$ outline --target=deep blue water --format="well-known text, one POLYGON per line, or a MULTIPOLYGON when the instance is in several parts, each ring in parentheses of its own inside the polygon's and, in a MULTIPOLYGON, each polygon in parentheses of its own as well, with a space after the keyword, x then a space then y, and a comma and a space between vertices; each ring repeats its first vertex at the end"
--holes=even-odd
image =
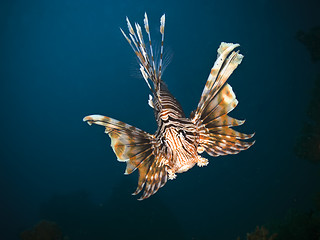
POLYGON ((1 239, 19 239, 19 234, 43 219, 55 221, 70 239, 214 239, 221 240, 234 239, 254 230, 256 226, 284 218, 289 210, 309 211, 313 206, 312 198, 319 189, 320 181, 319 166, 295 156, 293 148, 307 113, 315 78, 319 72, 319 63, 312 62, 308 50, 295 37, 298 30, 306 31, 320 24, 319 5, 316 0, 296 1, 257 0, 253 1, 143 1, 34 0, 26 1, 12 0, 0 3, 0 19, 1 149, 0 172, 1 194, 0 203, 1 239), (170 90, 180 102, 187 115, 196 107, 211 67, 216 58, 216 51, 221 41, 241 43, 240 51, 246 57, 228 81, 236 94, 240 104, 230 115, 247 121, 241 130, 248 133, 256 132, 256 144, 248 150, 236 155, 209 158, 210 164, 204 168, 194 168, 170 181, 152 198, 139 202, 129 194, 136 189, 137 172, 124 177, 125 164, 117 162, 110 145, 110 140, 102 127, 89 126, 81 120, 86 115, 98 113, 121 120, 151 133, 157 130, 153 112, 147 104, 149 91, 143 79, 137 78, 138 68, 134 55, 118 28, 126 28, 125 16, 142 24, 144 11, 148 13, 150 26, 155 42, 159 41, 159 18, 166 13, 165 46, 173 57, 163 76, 170 90))

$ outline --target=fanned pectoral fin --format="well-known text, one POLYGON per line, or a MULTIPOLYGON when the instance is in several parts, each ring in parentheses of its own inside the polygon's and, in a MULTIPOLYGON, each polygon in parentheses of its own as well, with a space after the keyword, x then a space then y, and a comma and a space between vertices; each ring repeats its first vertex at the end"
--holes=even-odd
POLYGON ((238 102, 231 86, 226 83, 227 80, 232 73, 241 62, 243 56, 237 52, 232 52, 233 49, 240 45, 234 44, 222 43, 218 50, 218 57, 211 71, 197 108, 191 117, 193 123, 194 123, 198 126, 199 132, 198 151, 201 152, 204 150, 212 156, 216 156, 230 154, 235 154, 250 147, 255 142, 247 142, 242 140, 250 139, 255 134, 245 134, 238 132, 230 127, 238 126, 244 123, 243 121, 235 119, 227 115, 230 112, 237 106, 238 102))
POLYGON ((241 62, 244 56, 233 50, 240 45, 238 44, 226 43, 222 42, 218 50, 218 56, 211 70, 209 75, 205 86, 200 99, 197 109, 196 109, 194 118, 197 120, 204 114, 203 111, 212 100, 217 95, 228 79, 229 77, 241 62))
POLYGON ((135 195, 139 193, 143 188, 144 186, 144 191, 142 195, 139 199, 140 200, 146 199, 147 198, 154 194, 162 187, 166 184, 167 180, 167 174, 166 167, 162 164, 162 160, 164 160, 157 156, 152 163, 144 162, 140 168, 139 169, 139 181, 138 186, 134 194, 135 195))
POLYGON ((153 136, 133 126, 111 118, 99 115, 91 115, 84 118, 84 121, 88 122, 88 124, 95 124, 104 126, 106 128, 105 132, 111 137, 111 146, 119 161, 128 163, 124 174, 130 174, 138 168, 139 170, 139 177, 138 186, 134 194, 138 194, 143 189, 144 185, 146 186, 143 195, 140 199, 144 199, 157 192, 159 188, 158 185, 165 184, 164 178, 158 178, 159 175, 166 174, 165 168, 160 166, 154 154, 154 150, 153 146, 154 142, 153 136))
POLYGON ((243 150, 247 149, 255 142, 247 142, 242 140, 250 139, 255 134, 245 134, 234 130, 231 127, 242 125, 244 121, 235 119, 227 115, 231 111, 235 108, 238 103, 230 85, 226 84, 219 92, 207 105, 204 109, 198 123, 201 128, 199 142, 200 149, 204 149, 209 155, 214 156, 232 154, 236 154, 243 150))
MULTIPOLYGON (((203 146, 205 150, 209 155, 214 156, 224 155, 231 154, 236 154, 243 150, 247 149, 254 144, 254 142, 250 142, 242 141, 241 140, 227 134, 221 135, 222 134, 213 133, 209 133, 206 138, 202 141, 201 146, 203 146)), ((248 135, 248 136, 253 137, 253 133, 252 135, 248 135)))

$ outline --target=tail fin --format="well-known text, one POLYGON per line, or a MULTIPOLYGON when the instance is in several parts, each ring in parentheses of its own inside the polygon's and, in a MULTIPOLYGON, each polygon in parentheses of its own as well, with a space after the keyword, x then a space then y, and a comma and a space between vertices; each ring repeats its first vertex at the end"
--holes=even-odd
POLYGON ((161 159, 157 159, 154 154, 154 136, 130 125, 111 118, 99 115, 91 115, 84 118, 83 120, 88 122, 89 125, 94 124, 105 126, 106 130, 104 131, 111 137, 111 146, 119 161, 128 163, 124 174, 130 174, 138 168, 139 170, 139 177, 137 189, 133 194, 135 195, 139 193, 143 188, 145 184, 144 192, 140 200, 147 198, 157 192, 160 187, 164 186, 167 180, 167 176, 165 166, 161 165, 161 159))
POLYGON ((148 36, 149 44, 149 50, 147 50, 144 40, 141 27, 138 23, 135 23, 135 27, 136 31, 135 32, 128 18, 126 18, 129 32, 129 38, 120 27, 122 33, 135 53, 140 63, 140 71, 150 90, 156 90, 161 80, 162 68, 163 49, 164 35, 165 19, 165 15, 162 16, 160 22, 161 23, 160 27, 160 31, 162 36, 161 49, 160 59, 159 63, 159 67, 157 68, 154 57, 148 20, 147 14, 145 12, 144 24, 145 30, 148 36), (152 89, 149 83, 150 79, 153 83, 154 87, 152 89))
POLYGON ((226 115, 237 106, 238 102, 231 86, 225 83, 232 73, 242 61, 243 55, 242 55, 232 50, 240 45, 238 44, 226 43, 222 42, 218 50, 218 57, 211 71, 204 89, 199 103, 197 108, 191 117, 193 123, 194 123, 198 126, 200 134, 198 152, 200 153, 205 151, 212 156, 216 156, 230 154, 235 154, 250 147, 254 142, 241 141, 241 140, 250 139, 255 134, 244 134, 238 132, 229 127, 242 125, 244 121, 237 120, 226 115))

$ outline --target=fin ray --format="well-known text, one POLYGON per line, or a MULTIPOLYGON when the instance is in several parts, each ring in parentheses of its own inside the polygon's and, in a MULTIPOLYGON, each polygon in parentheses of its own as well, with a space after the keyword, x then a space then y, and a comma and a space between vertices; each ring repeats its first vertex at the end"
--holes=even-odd
POLYGON ((167 175, 166 168, 162 163, 159 157, 156 158, 154 152, 154 137, 151 135, 141 130, 130 125, 114 119, 100 115, 91 115, 84 118, 84 120, 90 124, 95 124, 104 126, 106 128, 106 132, 111 139, 111 146, 119 161, 126 162, 127 164, 125 174, 130 174, 137 169, 139 170, 139 174, 138 185, 133 195, 138 194, 144 187, 144 191, 140 199, 141 200, 147 198, 157 192, 160 187, 164 186, 167 180, 167 175))
POLYGON ((151 91, 157 89, 161 80, 162 70, 163 49, 164 37, 165 18, 165 14, 161 17, 160 22, 160 32, 162 37, 161 42, 159 65, 157 68, 155 61, 153 51, 151 36, 149 26, 148 17, 145 12, 144 19, 144 27, 146 32, 148 36, 149 44, 149 51, 147 51, 146 45, 144 39, 141 26, 137 23, 134 24, 135 30, 132 26, 127 16, 126 19, 129 32, 128 37, 125 33, 120 27, 120 29, 123 35, 135 53, 140 63, 140 71, 143 77, 151 91), (148 78, 152 81, 154 85, 154 89, 151 88, 148 82, 148 78))
POLYGON ((199 149, 200 153, 204 149, 210 156, 215 156, 231 154, 235 154, 250 147, 254 142, 241 141, 252 138, 254 134, 245 134, 238 132, 230 127, 242 125, 244 121, 237 120, 227 115, 230 112, 237 106, 238 102, 231 86, 225 82, 241 62, 243 57, 239 52, 232 51, 240 44, 222 43, 221 44, 218 50, 218 56, 212 68, 203 91, 197 108, 191 116, 192 122, 196 124, 200 130, 199 133, 199 149))

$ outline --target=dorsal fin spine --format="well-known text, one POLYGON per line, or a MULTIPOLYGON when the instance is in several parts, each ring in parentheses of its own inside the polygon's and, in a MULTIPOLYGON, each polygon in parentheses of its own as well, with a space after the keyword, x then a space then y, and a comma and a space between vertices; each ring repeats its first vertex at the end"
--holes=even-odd
POLYGON ((137 23, 134 24, 135 30, 132 26, 127 16, 126 20, 129 32, 128 37, 120 27, 122 33, 135 53, 140 63, 140 70, 142 75, 148 86, 153 92, 157 90, 161 81, 162 68, 163 54, 164 30, 165 24, 165 15, 162 15, 160 22, 160 30, 162 37, 159 66, 157 68, 154 58, 150 31, 147 14, 145 12, 144 21, 144 27, 146 32, 148 36, 149 44, 150 51, 147 51, 142 32, 141 26, 137 23), (150 79, 153 83, 153 89, 150 85, 148 79, 150 79))
POLYGON ((145 12, 145 20, 144 18, 145 29, 148 35, 150 50, 151 57, 153 69, 155 79, 156 78, 157 78, 156 70, 155 65, 153 51, 151 39, 151 36, 149 26, 147 14, 145 12))
POLYGON ((165 14, 163 14, 160 20, 160 31, 162 36, 161 45, 160 57, 159 70, 159 76, 161 79, 162 66, 163 52, 164 40, 164 36, 165 20, 165 14))

